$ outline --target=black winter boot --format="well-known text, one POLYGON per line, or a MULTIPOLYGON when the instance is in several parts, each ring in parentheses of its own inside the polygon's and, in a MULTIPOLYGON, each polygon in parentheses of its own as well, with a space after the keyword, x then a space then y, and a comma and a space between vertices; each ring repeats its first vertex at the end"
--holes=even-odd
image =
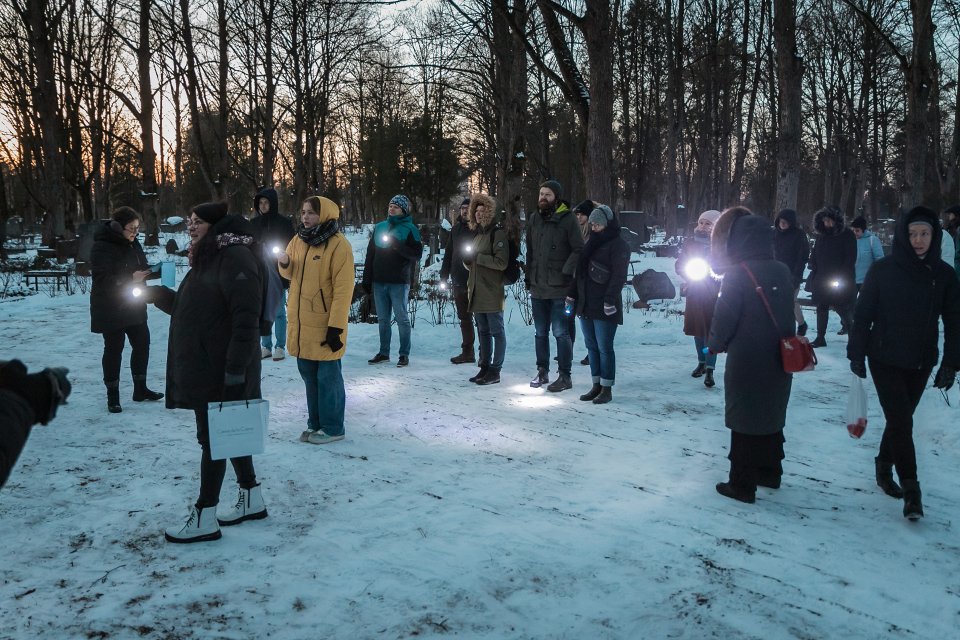
POLYGON ((602 386, 600 392, 597 397, 592 400, 593 404, 604 404, 609 403, 612 399, 612 387, 608 386, 602 386))
POLYGON ((118 413, 122 412, 122 408, 120 404, 119 393, 119 380, 115 381, 104 381, 107 389, 107 399, 108 411, 111 413, 118 413))
POLYGON ((476 385, 488 385, 500 383, 500 369, 491 367, 487 371, 481 378, 476 381, 476 385))
POLYGON ((586 393, 580 396, 580 401, 593 401, 601 392, 602 388, 599 383, 594 383, 590 390, 586 393))
POLYGON ((542 367, 538 367, 537 373, 535 377, 530 381, 530 387, 535 388, 539 388, 543 385, 548 383, 548 374, 547 369, 542 367))
POLYGON ((796 331, 796 335, 801 337, 805 336, 808 330, 808 325, 805 321, 798 325, 796 331))
POLYGON ((715 488, 717 492, 726 497, 750 504, 755 503, 755 492, 750 492, 747 490, 728 482, 717 483, 715 488))
POLYGON ((474 376, 468 379, 469 382, 476 383, 486 375, 488 371, 489 367, 488 365, 481 365, 478 373, 474 376))
POLYGON ((134 386, 133 401, 137 402, 146 401, 158 401, 164 397, 164 393, 155 392, 149 389, 146 384, 146 375, 142 374, 137 375, 133 375, 134 386))
POLYGON ((912 521, 918 520, 924 516, 921 498, 921 490, 918 480, 914 479, 902 479, 904 505, 903 510, 904 517, 912 521))
POLYGON ((572 388, 572 383, 570 374, 559 373, 556 380, 548 385, 547 391, 552 392, 558 392, 572 388))
POLYGON ((815 340, 810 343, 811 347, 816 348, 826 347, 826 342, 822 335, 818 335, 815 340))
POLYGON ((691 377, 698 378, 703 376, 706 371, 706 366, 705 362, 699 362, 697 366, 691 373, 691 377))
POLYGON ((714 373, 714 369, 708 367, 705 371, 704 384, 707 388, 711 388, 715 386, 714 373))
POLYGON ((879 456, 875 458, 875 465, 876 483, 888 496, 898 499, 904 498, 903 491, 893 478, 893 463, 882 461, 879 456))
POLYGON ((465 347, 460 354, 450 359, 450 361, 454 364, 474 363, 476 360, 474 350, 472 347, 465 347))

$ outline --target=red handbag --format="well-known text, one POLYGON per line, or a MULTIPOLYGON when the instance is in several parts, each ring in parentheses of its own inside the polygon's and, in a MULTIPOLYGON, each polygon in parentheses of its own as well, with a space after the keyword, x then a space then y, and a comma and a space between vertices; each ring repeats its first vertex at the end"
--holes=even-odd
MULTIPOLYGON (((817 360, 814 350, 807 338, 795 335, 780 339, 780 348, 783 368, 786 373, 796 373, 814 370, 817 360)), ((782 333, 763 290, 752 272, 744 263, 740 263, 752 281, 777 331, 782 333)))

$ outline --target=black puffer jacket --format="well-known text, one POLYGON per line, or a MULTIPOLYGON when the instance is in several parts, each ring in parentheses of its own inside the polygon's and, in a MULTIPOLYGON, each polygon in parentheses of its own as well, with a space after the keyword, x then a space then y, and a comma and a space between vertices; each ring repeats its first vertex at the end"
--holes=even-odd
POLYGON ((875 262, 868 271, 860 292, 854 312, 854 322, 847 348, 847 357, 853 361, 863 361, 866 357, 885 365, 914 370, 932 369, 938 362, 939 321, 942 316, 944 331, 944 346, 943 363, 960 370, 960 284, 955 271, 941 260, 941 230, 935 212, 922 207, 917 207, 901 217, 896 229, 891 254, 875 262), (933 226, 933 237, 929 251, 923 259, 917 256, 909 241, 908 225, 915 221, 927 221, 933 226))
POLYGON ((601 231, 597 233, 591 231, 580 255, 574 279, 566 295, 576 300, 576 315, 582 317, 595 320, 603 320, 623 325, 622 291, 626 278, 630 257, 630 248, 620 236, 620 224, 614 220, 601 231), (604 311, 604 304, 616 306, 616 313, 607 316, 604 311))
POLYGON ((809 242, 805 232, 799 227, 796 210, 791 209, 783 209, 774 221, 774 258, 786 265, 792 274, 795 288, 799 287, 803 280, 803 274, 810 252, 809 242), (785 220, 790 226, 785 230, 781 229, 779 224, 780 220, 785 220))
POLYGON ((855 269, 857 253, 857 243, 855 234, 846 227, 842 213, 836 209, 828 208, 816 212, 813 225, 819 236, 810 255, 810 270, 805 289, 811 293, 815 304, 843 306, 853 301, 856 294, 855 283, 855 269), (834 221, 834 227, 827 229, 823 220, 828 217, 834 221))
MULTIPOLYGON (((263 188, 254 196, 254 208, 255 214, 251 221, 254 237, 260 245, 267 268, 276 269, 276 260, 271 250, 275 247, 285 249, 296 232, 292 219, 279 213, 277 191, 272 188, 263 188), (260 198, 266 198, 270 203, 270 212, 266 214, 261 214, 257 205, 260 198)), ((289 280, 280 278, 284 289, 289 288, 289 280)))
POLYGON ((0 389, 0 425, 4 425, 0 430, 0 488, 5 483, 21 452, 25 445, 35 420, 35 416, 28 402, 12 391, 5 389, 0 389))
MULTIPOLYGON (((136 298, 131 295, 133 284, 133 272, 149 269, 144 252, 139 240, 127 241, 118 223, 111 221, 105 223, 96 230, 90 259, 92 276, 92 284, 90 296, 91 329, 92 333, 108 333, 127 327, 147 323, 146 302, 141 298, 136 298)), ((159 277, 158 273, 150 277, 159 277)))
POLYGON ((466 220, 461 216, 451 229, 445 249, 440 274, 441 280, 445 280, 449 277, 455 287, 466 287, 469 274, 463 263, 463 251, 465 247, 472 246, 476 235, 475 231, 471 230, 466 220))
POLYGON ((244 374, 244 399, 261 398, 260 379, 261 371, 259 329, 262 289, 261 263, 251 247, 241 244, 225 244, 232 238, 252 237, 251 225, 239 215, 228 215, 210 228, 194 255, 194 264, 176 292, 163 288, 155 295, 155 302, 159 308, 171 314, 166 375, 166 404, 168 408, 201 409, 209 403, 222 400, 225 374, 244 374))

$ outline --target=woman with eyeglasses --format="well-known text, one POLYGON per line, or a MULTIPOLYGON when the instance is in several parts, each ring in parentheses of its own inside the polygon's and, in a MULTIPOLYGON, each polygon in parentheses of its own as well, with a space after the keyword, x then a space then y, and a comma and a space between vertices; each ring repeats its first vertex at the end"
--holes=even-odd
POLYGON ((148 389, 146 381, 149 357, 150 334, 147 322, 146 300, 142 295, 142 284, 146 279, 159 277, 159 273, 151 272, 138 236, 141 219, 138 213, 130 207, 120 207, 113 212, 110 220, 96 230, 90 258, 92 278, 92 285, 90 297, 91 331, 103 335, 104 347, 102 359, 103 380, 107 390, 107 406, 110 413, 122 412, 119 395, 119 383, 123 349, 128 339, 131 346, 130 368, 134 385, 133 401, 158 401, 164 395, 148 389))

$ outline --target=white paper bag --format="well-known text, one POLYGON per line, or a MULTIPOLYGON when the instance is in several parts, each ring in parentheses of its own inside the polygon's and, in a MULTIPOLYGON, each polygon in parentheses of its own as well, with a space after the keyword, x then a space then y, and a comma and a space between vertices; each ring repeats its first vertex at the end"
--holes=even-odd
POLYGON ((265 449, 269 409, 269 401, 261 399, 208 403, 208 417, 211 458, 215 460, 261 454, 265 449))

